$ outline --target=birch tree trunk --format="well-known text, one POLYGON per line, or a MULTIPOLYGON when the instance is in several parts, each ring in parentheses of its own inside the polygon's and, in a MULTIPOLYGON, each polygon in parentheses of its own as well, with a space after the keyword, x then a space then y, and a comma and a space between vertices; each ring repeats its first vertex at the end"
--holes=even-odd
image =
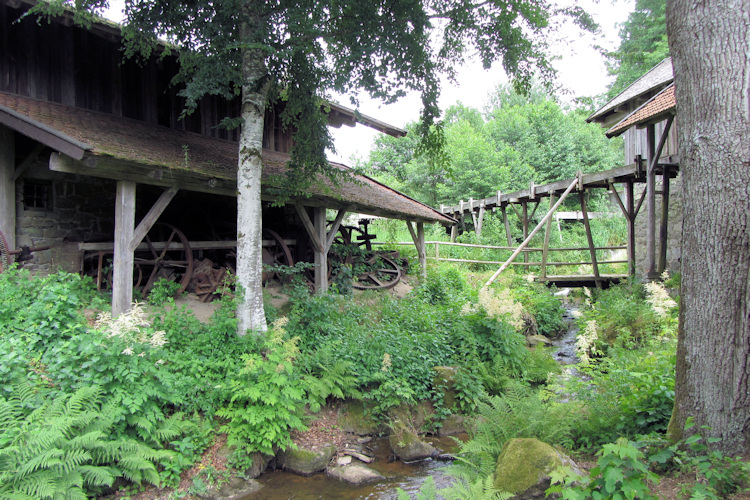
MULTIPOLYGON (((242 122, 239 145, 239 160, 237 180, 237 282, 245 292, 237 310, 238 326, 238 335, 244 335, 248 330, 263 331, 267 330, 262 295, 262 217, 261 197, 262 145, 265 107, 269 85, 269 81, 263 53, 258 49, 244 47, 242 53, 242 70, 243 76, 241 116, 242 122)), ((248 41, 252 28, 247 21, 242 27, 242 39, 248 41)))
POLYGON ((750 440, 750 309, 750 111, 750 4, 745 0, 667 0, 668 37, 673 61, 679 122, 678 138, 684 210, 680 328, 678 340, 675 405, 669 429, 670 437, 681 437, 687 417, 694 417, 696 424, 710 426, 708 434, 722 439, 715 447, 732 454, 747 451, 750 440))

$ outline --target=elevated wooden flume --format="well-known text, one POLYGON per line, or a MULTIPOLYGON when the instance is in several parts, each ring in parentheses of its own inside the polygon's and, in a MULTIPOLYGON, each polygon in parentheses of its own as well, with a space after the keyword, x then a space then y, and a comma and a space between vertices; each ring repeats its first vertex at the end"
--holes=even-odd
MULTIPOLYGON (((497 192, 495 196, 477 200, 462 201, 457 205, 440 207, 441 213, 452 216, 465 228, 465 217, 470 214, 476 234, 481 235, 483 217, 487 210, 500 210, 503 218, 508 248, 515 248, 512 254, 484 286, 489 286, 516 258, 519 254, 523 254, 523 265, 540 265, 538 281, 565 286, 596 286, 600 288, 626 277, 635 275, 635 220, 645 200, 647 207, 647 244, 646 252, 648 277, 654 278, 663 272, 666 266, 666 251, 669 198, 669 180, 677 176, 679 163, 676 157, 658 158, 669 130, 668 124, 654 155, 659 161, 647 161, 637 157, 636 163, 605 171, 586 174, 579 172, 575 179, 568 179, 537 186, 532 183, 528 189, 510 193, 497 192), (550 248, 550 235, 553 215, 565 198, 574 190, 578 192, 581 205, 582 220, 586 231, 590 262, 548 262, 549 252, 565 250, 585 250, 550 248), (594 247, 585 196, 586 191, 595 188, 607 189, 613 196, 627 221, 628 234, 626 247, 594 247), (588 264, 593 267, 593 275, 575 275, 559 276, 546 274, 548 266, 575 265, 588 264), (660 242, 658 264, 656 258, 655 175, 662 176, 662 205, 659 238, 660 242), (519 245, 514 243, 508 218, 507 207, 514 210, 523 225, 523 242, 519 245), (627 249, 627 261, 598 261, 596 250, 610 250, 617 248, 627 249), (628 274, 600 274, 599 264, 624 263, 628 264, 628 274), (549 198, 548 211, 531 232, 529 226, 544 198, 549 198), (531 249, 527 246, 535 234, 545 226, 544 246, 540 249, 531 249), (634 195, 635 183, 645 183, 646 187, 636 202, 634 195), (529 262, 530 251, 542 251, 541 262, 529 262), (624 186, 624 196, 617 190, 616 183, 624 186)), ((454 225, 451 235, 454 242, 459 228, 454 225)))

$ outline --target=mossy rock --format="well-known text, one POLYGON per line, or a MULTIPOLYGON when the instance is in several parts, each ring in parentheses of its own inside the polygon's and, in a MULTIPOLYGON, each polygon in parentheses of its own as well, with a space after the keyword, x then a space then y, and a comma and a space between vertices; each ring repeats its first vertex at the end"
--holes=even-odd
POLYGON ((390 420, 404 422, 411 428, 422 430, 429 417, 435 414, 434 407, 430 401, 427 400, 418 402, 415 406, 403 404, 389 411, 389 416, 390 420))
POLYGON ((367 412, 364 402, 357 400, 351 400, 343 404, 339 410, 337 422, 341 430, 361 436, 367 436, 380 435, 385 432, 385 427, 367 412))
POLYGON ((382 475, 376 471, 362 464, 354 464, 350 465, 329 468, 327 471, 328 476, 350 484, 359 485, 383 479, 382 475))
POLYGON ((456 414, 452 414, 444 418, 438 431, 439 436, 451 436, 467 432, 466 417, 456 414))
POLYGON ((452 409, 456 403, 455 378, 457 372, 457 368, 452 366, 435 366, 432 369, 435 374, 433 377, 433 387, 437 390, 441 390, 443 394, 443 406, 447 409, 452 409))
POLYGON ((285 450, 279 451, 276 457, 278 465, 289 471, 302 475, 311 475, 321 471, 325 470, 332 458, 336 452, 336 448, 333 444, 327 443, 308 448, 298 447, 295 450, 290 447, 285 450))
POLYGON ((545 491, 550 485, 550 473, 563 465, 575 468, 575 463, 568 457, 544 442, 531 438, 516 438, 508 441, 498 459, 494 476, 494 485, 497 489, 514 494, 516 499, 524 500, 545 498, 545 491))
POLYGON ((391 449, 396 456, 404 462, 410 462, 433 457, 439 454, 438 450, 429 443, 423 442, 416 433, 398 421, 395 421, 392 426, 393 432, 389 437, 389 442, 391 449))
MULTIPOLYGON (((252 465, 243 472, 246 479, 254 479, 261 475, 266 469, 274 456, 270 455, 266 455, 259 452, 254 452, 250 454, 252 465)), ((229 460, 236 450, 236 446, 223 445, 217 452, 215 457, 225 460, 229 460)))

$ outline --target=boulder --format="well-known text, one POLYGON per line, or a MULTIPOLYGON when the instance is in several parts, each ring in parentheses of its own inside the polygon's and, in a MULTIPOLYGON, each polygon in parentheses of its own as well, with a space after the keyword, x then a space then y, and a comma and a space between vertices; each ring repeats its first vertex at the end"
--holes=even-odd
POLYGON ((373 481, 383 479, 382 475, 376 471, 362 464, 353 464, 344 466, 328 468, 327 473, 330 477, 355 485, 359 485, 373 481))
POLYGON ((380 435, 384 430, 383 426, 375 419, 366 413, 364 402, 357 400, 348 401, 344 404, 340 408, 337 420, 340 430, 361 436, 380 435))
POLYGON ((435 374, 433 377, 433 387, 437 390, 441 390, 443 394, 443 406, 447 409, 451 409, 455 406, 456 400, 456 394, 454 380, 457 370, 457 368, 452 366, 435 366, 432 369, 435 374))
POLYGON ((526 337, 527 344, 530 346, 535 346, 541 343, 545 345, 551 344, 551 342, 548 338, 543 335, 535 334, 537 335, 530 335, 526 337))
POLYGON ((456 414, 451 414, 442 421, 442 424, 438 431, 439 436, 451 436, 467 432, 466 431, 466 417, 456 414))
POLYGON ((311 475, 321 471, 325 470, 331 460, 336 452, 336 447, 332 444, 326 443, 307 448, 299 447, 293 450, 290 446, 285 450, 280 450, 276 457, 278 466, 295 473, 302 475, 311 475))
POLYGON ((263 487, 261 484, 253 479, 244 479, 235 477, 227 482, 216 488, 209 489, 206 493, 199 493, 196 495, 205 500, 241 500, 258 491, 263 487))
POLYGON ((421 440, 417 434, 397 421, 394 425, 393 433, 389 437, 389 443, 392 451, 402 462, 410 462, 433 457, 438 455, 439 451, 430 444, 421 440))
MULTIPOLYGON (((261 475, 267 468, 270 462, 274 457, 270 455, 265 455, 259 452, 254 452, 249 455, 252 461, 252 465, 248 469, 244 471, 244 477, 248 479, 254 479, 261 475)), ((223 445, 216 453, 216 457, 222 460, 229 460, 237 447, 233 446, 223 445)))
POLYGON ((514 494, 513 498, 521 500, 540 499, 545 499, 545 491, 550 485, 549 473, 562 466, 567 466, 578 472, 576 465, 571 459, 548 444, 533 438, 516 438, 508 441, 498 459, 494 476, 494 485, 497 489, 514 494))

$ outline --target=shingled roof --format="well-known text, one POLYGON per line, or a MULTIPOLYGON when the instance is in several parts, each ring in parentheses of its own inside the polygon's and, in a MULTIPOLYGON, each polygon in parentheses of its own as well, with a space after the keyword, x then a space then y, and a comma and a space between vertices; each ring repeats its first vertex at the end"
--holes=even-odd
POLYGON ((585 120, 588 122, 605 122, 607 116, 617 112, 618 108, 629 101, 644 95, 655 89, 668 84, 674 80, 671 58, 667 57, 645 74, 591 115, 585 120))
MULTIPOLYGON (((153 184, 163 185, 165 179, 198 179, 207 188, 194 190, 210 191, 208 186, 225 186, 224 192, 236 193, 236 176, 238 161, 238 147, 237 143, 139 121, 0 92, 0 123, 5 125, 69 157, 93 167, 76 172, 96 176, 112 176, 99 171, 103 164, 118 164, 122 172, 158 171, 158 175, 148 174, 154 179, 153 184)), ((304 203, 321 205, 331 208, 345 208, 362 213, 407 220, 453 224, 454 220, 423 204, 364 175, 356 174, 343 164, 331 163, 334 167, 350 172, 349 180, 343 180, 340 186, 334 186, 325 178, 313 184, 304 203)), ((284 175, 289 155, 263 149, 263 183, 268 185, 275 175, 284 175)), ((184 185, 186 190, 195 184, 184 185)))
POLYGON ((632 126, 643 125, 663 120, 666 116, 675 114, 676 105, 674 87, 674 83, 670 85, 622 120, 607 131, 606 134, 609 138, 620 135, 632 126))

